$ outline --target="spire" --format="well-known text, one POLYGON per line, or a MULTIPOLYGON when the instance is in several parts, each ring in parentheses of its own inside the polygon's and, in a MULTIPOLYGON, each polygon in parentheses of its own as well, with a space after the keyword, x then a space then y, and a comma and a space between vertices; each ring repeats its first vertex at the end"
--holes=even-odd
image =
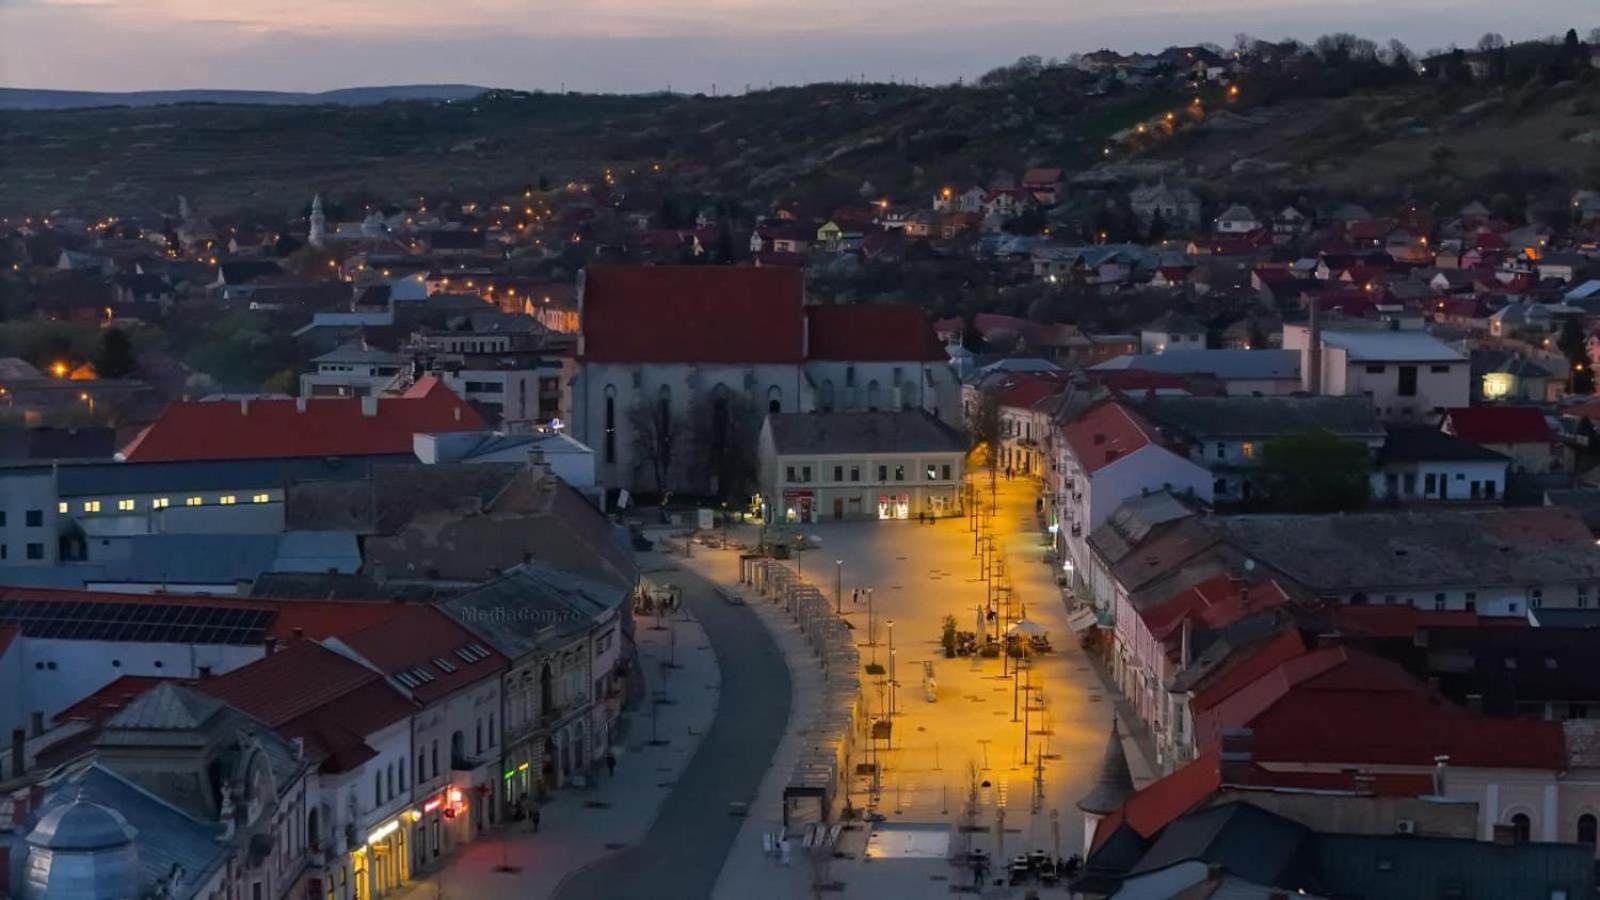
POLYGON ((325 217, 320 193, 314 196, 309 219, 309 227, 308 240, 314 246, 321 246, 325 237, 325 217))
POLYGON ((1119 733, 1118 722, 1114 719, 1108 743, 1097 780, 1092 790, 1076 804, 1081 811, 1097 815, 1106 815, 1120 808, 1134 791, 1132 778, 1119 733))

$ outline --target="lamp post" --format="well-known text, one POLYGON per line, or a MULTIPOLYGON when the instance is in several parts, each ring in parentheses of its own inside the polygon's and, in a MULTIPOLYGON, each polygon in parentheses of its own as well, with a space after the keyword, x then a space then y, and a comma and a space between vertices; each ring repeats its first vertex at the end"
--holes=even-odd
POLYGON ((876 665, 875 617, 873 601, 873 589, 870 587, 866 588, 869 611, 868 644, 872 649, 872 653, 871 664, 876 665))
POLYGON ((1028 749, 1030 730, 1031 663, 1025 653, 1022 661, 1028 664, 1024 667, 1023 710, 1023 764, 1028 763, 1028 749))
POLYGON ((843 559, 836 559, 836 615, 842 616, 842 571, 843 559))

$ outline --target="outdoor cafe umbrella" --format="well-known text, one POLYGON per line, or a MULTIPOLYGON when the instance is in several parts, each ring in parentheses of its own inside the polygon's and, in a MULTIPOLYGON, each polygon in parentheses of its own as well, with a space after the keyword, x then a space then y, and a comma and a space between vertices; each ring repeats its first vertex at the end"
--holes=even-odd
POLYGON ((1031 620, 1021 619, 1011 625, 1007 630, 1007 635, 1014 635, 1021 634, 1033 637, 1043 636, 1047 634, 1047 629, 1031 620))

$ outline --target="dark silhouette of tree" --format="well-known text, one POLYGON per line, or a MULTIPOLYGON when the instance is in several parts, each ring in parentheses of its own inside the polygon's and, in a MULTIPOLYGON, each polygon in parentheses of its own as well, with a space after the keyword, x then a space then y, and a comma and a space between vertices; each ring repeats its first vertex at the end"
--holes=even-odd
POLYGON ((130 340, 125 332, 120 328, 109 328, 103 333, 99 349, 94 362, 97 373, 103 378, 124 378, 134 373, 137 368, 137 360, 130 340))
POLYGON ((1305 513, 1328 513, 1358 510, 1366 504, 1370 496, 1371 464, 1366 446, 1342 438, 1324 429, 1284 435, 1269 442, 1264 450, 1261 474, 1273 507, 1282 512, 1305 513))
POLYGON ((1000 405, 997 395, 990 393, 981 396, 967 423, 967 429, 975 445, 982 444, 986 447, 987 464, 992 473, 998 466, 1002 424, 1000 405))

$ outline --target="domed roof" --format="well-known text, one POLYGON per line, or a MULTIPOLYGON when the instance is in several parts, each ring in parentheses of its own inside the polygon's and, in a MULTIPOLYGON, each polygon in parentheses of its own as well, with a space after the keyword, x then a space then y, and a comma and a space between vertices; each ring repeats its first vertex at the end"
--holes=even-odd
POLYGON ((57 850, 86 852, 115 848, 131 843, 137 831, 119 813, 107 807, 81 800, 75 801, 55 807, 44 814, 28 837, 28 842, 35 846, 57 850))

